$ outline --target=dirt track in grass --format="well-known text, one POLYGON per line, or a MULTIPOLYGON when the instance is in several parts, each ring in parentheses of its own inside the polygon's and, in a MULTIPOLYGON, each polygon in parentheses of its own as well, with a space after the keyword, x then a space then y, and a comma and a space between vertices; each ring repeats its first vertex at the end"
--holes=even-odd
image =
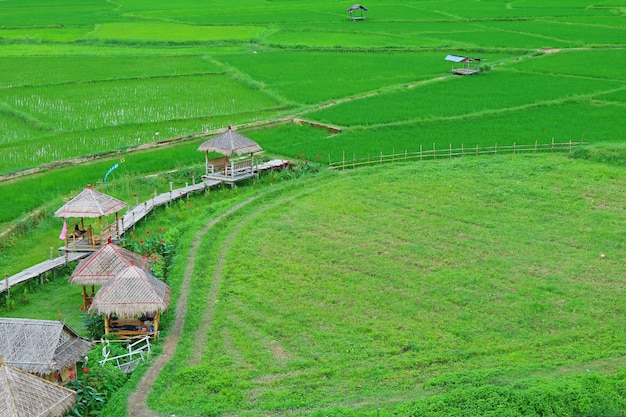
MULTIPOLYGON (((208 230, 224 218, 250 203, 260 196, 254 196, 238 204, 209 222, 196 233, 188 254, 179 296, 176 306, 174 323, 170 334, 163 344, 163 351, 146 372, 135 390, 128 398, 128 407, 129 415, 135 417, 155 417, 158 415, 148 408, 147 398, 150 391, 159 374, 165 365, 173 356, 179 341, 186 313, 187 300, 190 290, 190 283, 194 270, 196 257, 201 240, 208 230)), ((206 315, 212 316, 215 308, 214 303, 208 305, 206 315)), ((223 258, 228 250, 221 249, 219 256, 218 264, 223 264, 223 258)), ((232 241, 229 235, 228 242, 232 241)), ((221 268, 220 270, 220 281, 221 279, 221 268)))
MULTIPOLYGON (((163 352, 146 372, 135 390, 128 398, 128 407, 129 415, 133 417, 157 417, 158 415, 147 406, 147 399, 153 385, 164 366, 173 356, 179 341, 186 313, 187 299, 190 293, 191 281, 194 271, 196 256, 203 237, 213 226, 226 217, 254 201, 269 192, 265 192, 249 198, 234 206, 224 213, 208 222, 196 233, 188 254, 179 296, 176 306, 174 323, 170 334, 163 344, 163 352)), ((216 301, 222 279, 222 271, 228 251, 242 228, 268 209, 294 199, 301 195, 314 191, 318 187, 303 187, 300 192, 283 198, 262 206, 238 221, 236 225, 226 238, 218 254, 216 261, 216 266, 206 308, 201 321, 201 326, 196 332, 192 349, 193 355, 190 359, 189 366, 200 365, 207 341, 206 336, 213 322, 216 306, 216 301)))

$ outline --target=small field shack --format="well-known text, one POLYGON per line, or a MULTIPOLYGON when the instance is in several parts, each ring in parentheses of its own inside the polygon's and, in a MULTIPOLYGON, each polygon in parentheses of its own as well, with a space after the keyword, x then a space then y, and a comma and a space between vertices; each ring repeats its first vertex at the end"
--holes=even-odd
POLYGON ((369 11, 366 7, 360 4, 354 4, 354 5, 347 9, 347 11, 349 14, 350 21, 364 21, 366 18, 366 12, 369 11))
POLYGON ((480 63, 483 59, 450 54, 446 56, 445 60, 452 62, 452 66, 451 73, 458 75, 471 75, 476 74, 480 72, 480 63))

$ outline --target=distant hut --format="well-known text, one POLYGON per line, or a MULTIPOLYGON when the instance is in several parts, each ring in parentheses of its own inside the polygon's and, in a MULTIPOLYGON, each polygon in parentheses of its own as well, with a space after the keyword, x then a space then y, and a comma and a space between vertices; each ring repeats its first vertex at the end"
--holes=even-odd
POLYGON ((237 181, 253 177, 256 175, 254 164, 254 154, 263 150, 257 143, 246 137, 236 132, 229 126, 225 132, 201 144, 197 150, 205 152, 206 169, 206 173, 202 178, 217 180, 233 185, 237 181), (224 155, 222 157, 209 159, 209 155, 213 152, 224 155), (235 157, 236 154, 239 158, 235 157))
POLYGON ((347 9, 347 11, 349 14, 350 21, 354 21, 365 20, 366 18, 366 13, 368 10, 366 7, 360 4, 354 4, 354 5, 347 9))
POLYGON ((162 281, 134 264, 121 271, 98 291, 92 301, 89 311, 105 315, 105 334, 115 333, 123 337, 148 334, 153 335, 158 334, 159 325, 161 312, 167 310, 171 302, 171 288, 162 281))
POLYGON ((459 75, 471 75, 479 73, 480 69, 480 63, 483 59, 450 54, 446 56, 445 60, 452 62, 452 66, 451 73, 459 75))
POLYGON ((32 416, 45 417, 60 417, 66 414, 76 402, 76 392, 59 385, 50 382, 4 363, 0 356, 0 417, 28 417, 32 416))
POLYGON ((64 218, 64 230, 65 248, 66 252, 69 250, 93 250, 109 237, 116 238, 119 236, 119 212, 127 207, 126 203, 96 190, 88 184, 87 188, 56 211, 54 216, 64 218), (91 225, 86 228, 84 222, 85 218, 99 218, 99 235, 95 233, 91 225), (67 232, 67 218, 75 218, 80 220, 76 225, 67 232), (115 222, 112 226, 108 224, 108 216, 115 213, 115 222), (103 225, 102 219, 105 218, 106 224, 103 225))
POLYGON ((68 380, 70 372, 92 347, 92 342, 79 336, 68 326, 58 321, 9 318, 0 318, 0 354, 6 363, 20 369, 25 372, 32 373, 52 382, 58 381, 63 382, 68 380))
POLYGON ((84 259, 79 262, 69 279, 69 283, 83 285, 83 304, 85 308, 89 307, 94 296, 94 286, 102 286, 124 269, 132 265, 137 265, 147 272, 150 272, 150 264, 148 258, 114 244, 109 240, 107 244, 103 246, 84 259), (86 288, 89 284, 91 287, 91 295, 88 296, 86 288))

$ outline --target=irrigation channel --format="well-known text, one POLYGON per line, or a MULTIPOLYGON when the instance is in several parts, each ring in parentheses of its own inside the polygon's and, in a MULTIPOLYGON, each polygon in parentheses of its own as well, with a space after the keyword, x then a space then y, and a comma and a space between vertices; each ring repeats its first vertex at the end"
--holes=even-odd
MULTIPOLYGON (((159 195, 155 195, 150 199, 138 204, 130 210, 118 220, 119 237, 122 237, 126 231, 133 228, 139 221, 143 219, 153 210, 158 207, 163 206, 196 192, 203 191, 216 186, 222 184, 222 181, 216 180, 204 180, 204 181, 166 192, 159 195)), ((6 291, 10 292, 10 288, 24 282, 34 279, 42 279, 43 275, 70 262, 82 259, 90 255, 92 251, 78 252, 66 252, 62 255, 54 257, 52 250, 50 259, 42 262, 26 269, 12 276, 6 276, 4 280, 0 280, 0 293, 6 291)), ((283 166, 290 161, 276 159, 264 163, 257 166, 257 171, 263 171, 272 169, 283 166)))

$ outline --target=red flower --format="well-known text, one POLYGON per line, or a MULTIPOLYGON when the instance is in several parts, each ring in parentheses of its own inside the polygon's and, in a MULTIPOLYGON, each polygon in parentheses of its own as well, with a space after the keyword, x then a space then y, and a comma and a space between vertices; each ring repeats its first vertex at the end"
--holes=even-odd
POLYGON ((69 379, 74 380, 76 376, 75 374, 71 373, 69 375, 69 379))
POLYGON ((82 370, 85 374, 89 372, 89 369, 86 367, 85 366, 82 370))
POLYGON ((146 234, 150 234, 150 230, 146 230, 146 234))
POLYGON ((145 249, 143 252, 143 255, 147 255, 147 251, 145 249))
POLYGON ((143 238, 142 240, 141 238, 140 243, 143 244, 144 242, 143 238))
POLYGON ((81 311, 84 311, 85 310, 85 306, 83 305, 81 305, 80 308, 81 311))

